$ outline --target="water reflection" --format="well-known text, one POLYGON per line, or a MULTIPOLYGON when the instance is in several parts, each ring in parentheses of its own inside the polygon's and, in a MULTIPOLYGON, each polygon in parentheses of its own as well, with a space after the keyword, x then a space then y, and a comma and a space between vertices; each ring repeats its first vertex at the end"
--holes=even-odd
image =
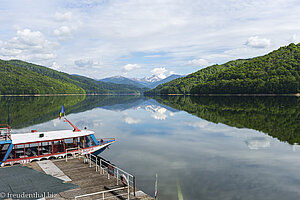
POLYGON ((245 141, 246 145, 247 143, 248 148, 252 150, 256 150, 264 148, 266 148, 270 147, 270 142, 267 138, 263 137, 253 137, 255 138, 251 138, 245 141))
POLYGON ((174 96, 161 96, 157 97, 153 97, 160 103, 166 104, 171 107, 185 111, 206 120, 217 123, 222 123, 233 127, 254 129, 268 134, 282 141, 288 142, 291 144, 300 143, 300 98, 296 97, 196 97, 174 96))
MULTIPOLYGON (((103 156, 124 169, 136 175, 137 179, 137 185, 149 194, 154 195, 155 174, 158 173, 159 199, 178 199, 178 192, 182 195, 184 199, 275 199, 299 199, 300 173, 300 149, 298 145, 293 145, 278 140, 287 141, 292 144, 298 141, 299 129, 299 100, 294 98, 222 98, 158 97, 154 100, 149 98, 132 96, 128 97, 87 96, 73 105, 65 106, 69 119, 81 128, 86 127, 95 131, 98 137, 116 137, 117 141, 110 149, 104 152, 103 156)), ((70 128, 55 116, 45 113, 37 124, 30 123, 17 131, 23 131, 32 129, 43 130, 54 130, 70 128)), ((60 110, 61 103, 56 97, 49 100, 33 100, 36 105, 47 106, 41 102, 51 102, 55 105, 59 103, 57 111, 60 110)), ((25 111, 29 110, 30 106, 25 110, 19 111, 15 109, 13 115, 14 120, 21 119, 25 111)), ((24 99, 19 101, 13 100, 15 104, 28 105, 32 100, 24 99)), ((35 120, 39 114, 38 108, 28 116, 35 120)), ((1 104, 5 105, 1 98, 1 104)))

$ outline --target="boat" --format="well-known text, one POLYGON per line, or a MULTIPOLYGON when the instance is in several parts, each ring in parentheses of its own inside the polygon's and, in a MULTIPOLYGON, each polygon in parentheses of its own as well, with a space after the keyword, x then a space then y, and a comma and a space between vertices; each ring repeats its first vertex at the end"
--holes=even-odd
POLYGON ((26 164, 31 162, 49 159, 64 158, 70 154, 74 155, 76 154, 85 155, 92 154, 97 155, 104 151, 108 146, 115 142, 115 138, 108 138, 96 139, 94 131, 86 130, 87 129, 81 130, 71 123, 68 119, 64 118, 64 121, 69 123, 73 128, 73 130, 45 131, 39 132, 36 130, 32 130, 28 133, 16 134, 11 134, 11 127, 8 125, 0 125, 0 167, 6 166, 10 166, 18 164, 26 164))

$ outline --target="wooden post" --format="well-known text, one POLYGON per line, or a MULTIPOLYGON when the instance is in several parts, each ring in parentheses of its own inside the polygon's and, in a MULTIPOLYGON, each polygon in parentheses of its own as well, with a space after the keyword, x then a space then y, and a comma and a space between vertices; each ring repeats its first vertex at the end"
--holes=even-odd
POLYGON ((91 154, 89 154, 89 158, 90 164, 89 162, 90 165, 89 166, 91 167, 91 154))
POLYGON ((100 161, 100 174, 102 174, 102 167, 101 158, 100 161))
POLYGON ((96 173, 98 169, 98 163, 97 160, 98 162, 98 157, 96 155, 96 173))
POLYGON ((117 184, 118 186, 119 174, 119 170, 117 168, 117 184))
POLYGON ((135 189, 136 184, 135 180, 135 176, 133 176, 133 184, 134 196, 136 196, 135 192, 136 188, 135 189))
POLYGON ((128 173, 127 177, 127 181, 128 193, 128 200, 130 200, 130 181, 129 177, 130 178, 128 173))

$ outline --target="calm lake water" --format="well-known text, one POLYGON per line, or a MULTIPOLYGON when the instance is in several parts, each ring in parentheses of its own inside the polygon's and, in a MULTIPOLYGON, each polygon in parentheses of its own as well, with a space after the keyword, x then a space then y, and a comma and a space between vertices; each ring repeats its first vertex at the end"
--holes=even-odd
POLYGON ((113 163, 136 176, 137 186, 145 192, 153 196, 154 192, 155 174, 158 173, 158 196, 160 200, 169 200, 178 199, 193 200, 202 199, 231 200, 244 199, 248 200, 300 199, 300 147, 295 143, 300 143, 300 98, 294 97, 188 97, 181 96, 153 98, 133 96, 73 96, 69 97, 0 97, 1 116, 0 120, 1 124, 9 122, 14 129, 14 134, 35 129, 42 131, 65 129, 72 128, 62 120, 58 121, 58 115, 63 102, 65 106, 65 111, 68 119, 80 128, 86 127, 96 132, 96 137, 116 137, 116 142, 101 155, 113 163))

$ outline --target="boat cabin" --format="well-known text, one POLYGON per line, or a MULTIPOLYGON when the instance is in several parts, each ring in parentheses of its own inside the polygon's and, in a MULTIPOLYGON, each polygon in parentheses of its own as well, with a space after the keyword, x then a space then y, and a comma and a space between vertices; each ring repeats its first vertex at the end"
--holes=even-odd
POLYGON ((96 139, 93 131, 85 130, 76 130, 78 131, 70 130, 39 132, 33 129, 30 133, 18 134, 10 134, 10 126, 0 140, 0 166, 3 165, 24 164, 29 162, 46 159, 59 158, 64 156, 68 153, 73 151, 84 150, 85 153, 92 153, 99 150, 103 147, 107 146, 116 140, 113 138, 102 139, 98 141, 96 139))

